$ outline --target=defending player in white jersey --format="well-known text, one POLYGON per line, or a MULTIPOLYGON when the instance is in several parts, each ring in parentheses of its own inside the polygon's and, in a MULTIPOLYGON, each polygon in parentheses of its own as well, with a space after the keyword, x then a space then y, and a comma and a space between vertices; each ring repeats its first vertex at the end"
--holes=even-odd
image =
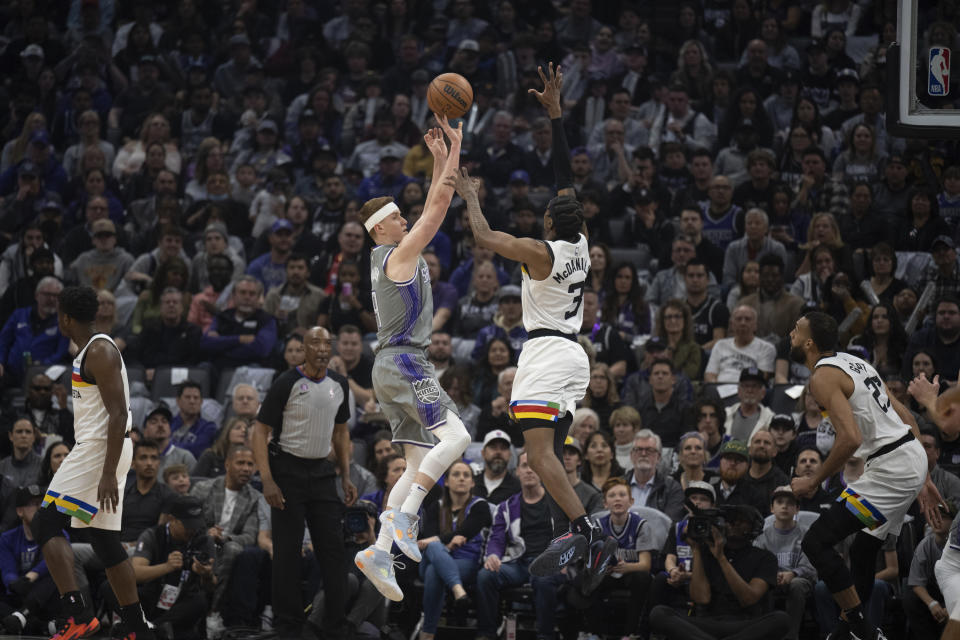
POLYGON ((144 617, 140 606, 134 572, 120 539, 123 488, 132 458, 132 443, 128 436, 132 425, 126 369, 117 346, 107 334, 94 334, 93 324, 99 305, 96 291, 90 287, 67 287, 59 295, 59 328, 62 333, 81 348, 73 362, 72 389, 76 444, 53 477, 42 504, 31 524, 33 536, 41 549, 51 575, 61 595, 62 621, 52 640, 70 640, 88 637, 96 633, 100 625, 91 608, 85 605, 75 580, 73 551, 62 530, 70 523, 75 527, 89 527, 92 546, 106 569, 106 574, 119 603, 122 622, 113 628, 112 637, 128 640, 146 640, 154 638, 154 633, 144 617))
POLYGON ((550 63, 548 78, 537 68, 545 87, 542 92, 530 90, 548 110, 553 130, 553 159, 559 194, 549 202, 544 218, 545 240, 518 238, 506 233, 491 230, 480 209, 476 182, 462 169, 453 179, 457 191, 467 204, 471 230, 478 246, 489 248, 505 258, 521 263, 523 319, 529 337, 521 353, 511 395, 510 414, 523 431, 530 465, 541 478, 545 488, 570 520, 571 530, 555 538, 543 553, 532 562, 529 568, 531 575, 552 575, 582 557, 589 546, 586 568, 593 575, 604 572, 618 547, 612 538, 605 538, 600 527, 590 519, 568 480, 561 462, 562 448, 577 402, 584 397, 589 381, 589 361, 577 338, 583 315, 582 301, 590 264, 582 206, 576 199, 569 159, 570 154, 563 128, 561 105, 562 73, 550 63))
POLYGON ((899 403, 870 364, 852 355, 837 352, 838 328, 832 317, 820 312, 809 312, 800 319, 791 333, 791 357, 811 369, 810 392, 830 418, 836 432, 836 441, 816 476, 794 478, 791 484, 796 496, 811 497, 822 481, 839 471, 850 457, 854 455, 866 461, 863 474, 846 488, 832 508, 815 521, 805 536, 802 545, 804 551, 831 592, 841 611, 840 622, 828 638, 851 638, 855 640, 876 640, 885 637, 881 630, 872 626, 865 618, 862 603, 868 600, 873 587, 876 556, 887 534, 898 535, 907 511, 916 498, 930 522, 938 519, 937 505, 942 501, 928 474, 926 454, 919 440, 918 426, 908 409, 899 403), (853 533, 857 536, 850 550, 850 570, 846 567, 833 546, 853 533))

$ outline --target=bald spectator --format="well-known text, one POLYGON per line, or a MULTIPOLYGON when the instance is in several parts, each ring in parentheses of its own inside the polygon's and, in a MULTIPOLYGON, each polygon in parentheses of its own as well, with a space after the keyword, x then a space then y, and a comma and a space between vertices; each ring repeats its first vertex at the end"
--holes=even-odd
POLYGON ((260 396, 256 388, 249 384, 242 383, 236 385, 231 396, 231 403, 230 407, 233 415, 239 417, 252 420, 256 418, 260 405, 260 396))
POLYGON ((722 339, 717 341, 711 353, 704 375, 704 381, 710 383, 737 383, 740 378, 740 372, 747 367, 755 367, 768 378, 774 371, 776 348, 771 344, 756 337, 757 325, 757 311, 751 307, 742 305, 736 308, 731 317, 732 337, 722 339))

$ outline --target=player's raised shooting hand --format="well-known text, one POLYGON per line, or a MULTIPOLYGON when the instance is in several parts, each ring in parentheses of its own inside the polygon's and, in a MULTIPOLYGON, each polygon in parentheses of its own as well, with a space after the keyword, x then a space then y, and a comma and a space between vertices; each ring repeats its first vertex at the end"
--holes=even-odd
POLYGON ((451 145, 455 143, 459 146, 463 138, 463 120, 460 121, 456 129, 451 126, 446 116, 447 115, 434 114, 440 126, 451 142, 451 145))
POLYGON ((438 127, 433 127, 428 130, 424 136, 425 143, 428 149, 434 157, 434 161, 442 163, 446 161, 448 150, 444 140, 442 130, 438 127))
POLYGON ((544 74, 542 67, 538 67, 537 71, 544 84, 544 91, 538 91, 533 88, 529 89, 528 93, 533 94, 543 106, 547 109, 549 117, 553 119, 561 117, 562 113, 561 103, 562 97, 561 91, 563 82, 563 76, 559 64, 555 70, 552 61, 548 66, 548 74, 544 74))
POLYGON ((112 512, 116 512, 116 508, 119 502, 119 496, 117 480, 114 474, 103 474, 98 485, 97 496, 101 511, 112 512))

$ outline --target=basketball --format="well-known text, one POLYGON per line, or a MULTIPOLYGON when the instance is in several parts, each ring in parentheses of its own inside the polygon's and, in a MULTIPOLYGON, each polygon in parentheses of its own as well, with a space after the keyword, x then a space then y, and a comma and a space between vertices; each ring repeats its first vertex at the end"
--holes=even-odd
POLYGON ((430 83, 427 93, 427 100, 429 108, 434 112, 438 114, 446 115, 448 119, 458 118, 464 115, 473 103, 473 91, 469 82, 461 75, 454 73, 446 73, 438 76, 430 83))

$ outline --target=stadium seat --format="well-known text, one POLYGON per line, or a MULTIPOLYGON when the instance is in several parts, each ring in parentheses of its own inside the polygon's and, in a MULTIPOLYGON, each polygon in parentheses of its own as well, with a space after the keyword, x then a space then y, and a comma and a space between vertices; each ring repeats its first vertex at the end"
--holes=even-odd
POLYGON ((649 247, 643 243, 634 248, 610 248, 612 262, 615 265, 621 262, 627 262, 631 263, 636 267, 638 271, 645 271, 650 269, 651 261, 651 252, 649 247))
POLYGON ((207 369, 199 367, 170 367, 164 366, 156 369, 152 386, 151 396, 154 401, 158 401, 162 398, 176 397, 177 385, 186 380, 190 380, 200 384, 202 396, 208 397, 210 393, 210 375, 207 369))

